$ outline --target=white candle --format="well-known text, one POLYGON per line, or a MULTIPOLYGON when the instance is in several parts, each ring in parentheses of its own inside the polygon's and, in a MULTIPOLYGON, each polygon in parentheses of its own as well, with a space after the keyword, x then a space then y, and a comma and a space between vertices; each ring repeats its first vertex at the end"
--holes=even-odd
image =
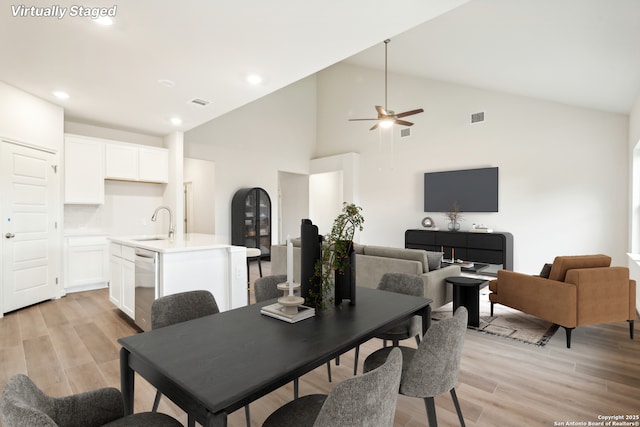
POLYGON ((287 282, 289 285, 289 295, 292 296, 294 295, 293 286, 293 246, 289 236, 287 236, 287 282))

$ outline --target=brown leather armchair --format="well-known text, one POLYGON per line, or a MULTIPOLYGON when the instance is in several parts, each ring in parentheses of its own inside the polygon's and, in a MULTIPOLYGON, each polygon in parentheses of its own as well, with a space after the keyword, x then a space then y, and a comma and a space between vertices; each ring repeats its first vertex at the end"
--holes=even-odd
POLYGON ((585 255, 583 256, 560 256, 555 258, 548 277, 532 276, 505 270, 498 271, 497 279, 489 283, 491 307, 491 312, 493 316, 493 304, 499 303, 565 327, 567 348, 571 346, 571 331, 579 326, 621 321, 629 321, 630 339, 634 339, 634 320, 636 316, 636 282, 629 279, 629 270, 625 267, 610 267, 611 257, 604 255, 585 255))

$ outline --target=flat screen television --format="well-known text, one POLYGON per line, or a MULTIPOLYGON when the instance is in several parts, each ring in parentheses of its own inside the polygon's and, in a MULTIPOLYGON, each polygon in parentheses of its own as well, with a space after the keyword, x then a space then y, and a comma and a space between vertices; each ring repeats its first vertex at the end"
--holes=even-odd
POLYGON ((424 212, 445 212, 450 211, 454 203, 458 204, 460 211, 465 212, 498 212, 498 167, 424 173, 424 212))

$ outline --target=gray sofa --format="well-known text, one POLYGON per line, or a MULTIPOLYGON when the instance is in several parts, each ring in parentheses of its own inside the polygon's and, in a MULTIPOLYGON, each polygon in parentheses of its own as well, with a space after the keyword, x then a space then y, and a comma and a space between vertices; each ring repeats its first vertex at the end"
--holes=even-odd
MULTIPOLYGON (((376 288, 383 274, 392 272, 405 273, 419 275, 424 283, 425 297, 433 300, 432 307, 437 308, 452 301, 452 292, 451 285, 446 283, 444 279, 451 276, 459 276, 461 271, 459 266, 450 266, 439 268, 441 253, 429 252, 418 249, 409 249, 355 244, 356 258, 356 285, 365 287, 376 288)), ((272 274, 286 274, 286 245, 273 245, 271 249, 271 268, 272 274)), ((293 239, 293 269, 294 281, 300 282, 300 239, 293 239)))

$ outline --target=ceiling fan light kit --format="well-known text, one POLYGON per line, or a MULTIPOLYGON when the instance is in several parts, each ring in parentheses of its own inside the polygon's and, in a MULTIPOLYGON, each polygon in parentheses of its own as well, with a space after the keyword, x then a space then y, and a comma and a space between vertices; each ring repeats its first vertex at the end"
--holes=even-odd
POLYGON ((383 128, 387 128, 391 127, 395 124, 405 126, 412 126, 414 123, 404 120, 400 120, 401 118, 424 112, 422 108, 411 110, 396 114, 393 110, 388 110, 387 105, 387 76, 388 72, 387 61, 387 50, 390 39, 384 40, 385 46, 385 102, 384 107, 380 106, 374 106, 378 114, 377 118, 353 119, 349 119, 349 121, 377 121, 369 130, 374 130, 379 127, 383 128))

